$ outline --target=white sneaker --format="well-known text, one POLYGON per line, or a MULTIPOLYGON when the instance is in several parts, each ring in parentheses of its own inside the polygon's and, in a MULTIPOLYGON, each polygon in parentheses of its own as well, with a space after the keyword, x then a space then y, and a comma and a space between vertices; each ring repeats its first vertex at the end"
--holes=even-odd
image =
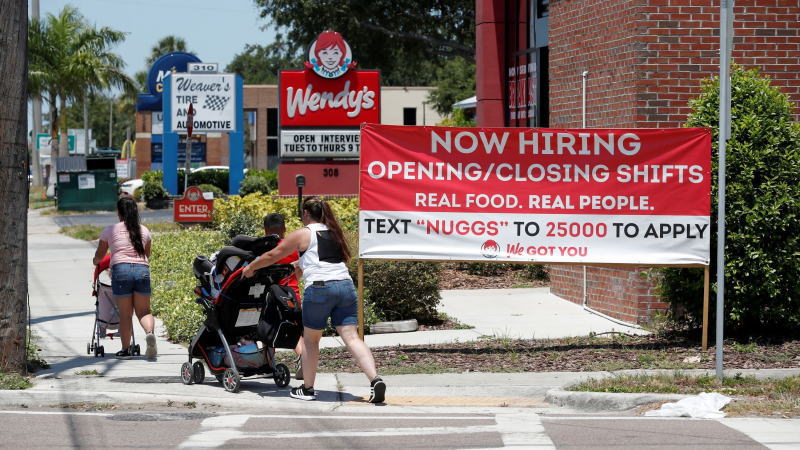
POLYGON ((157 348, 156 339, 153 333, 148 333, 146 336, 146 342, 147 346, 145 354, 146 358, 150 359, 154 359, 157 355, 157 348))

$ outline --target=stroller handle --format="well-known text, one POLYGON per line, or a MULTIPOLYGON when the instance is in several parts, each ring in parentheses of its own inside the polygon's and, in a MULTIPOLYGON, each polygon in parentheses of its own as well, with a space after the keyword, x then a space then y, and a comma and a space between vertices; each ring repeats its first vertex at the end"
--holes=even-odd
MULTIPOLYGON (((217 296, 214 303, 218 304, 222 295, 229 287, 233 286, 237 283, 241 282, 243 270, 247 266, 245 266, 238 269, 231 274, 225 282, 220 290, 220 292, 217 296)), ((294 270, 294 266, 291 264, 273 264, 273 265, 257 270, 255 275, 272 272, 285 271, 285 274, 280 279, 284 278, 290 275, 294 270)))

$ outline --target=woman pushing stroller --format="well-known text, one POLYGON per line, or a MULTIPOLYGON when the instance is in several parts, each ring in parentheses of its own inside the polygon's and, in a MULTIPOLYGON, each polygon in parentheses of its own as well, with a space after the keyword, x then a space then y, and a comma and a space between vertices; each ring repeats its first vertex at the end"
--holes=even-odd
POLYGON ((138 208, 135 201, 129 197, 121 197, 117 203, 117 211, 120 222, 105 228, 102 232, 93 261, 95 265, 99 264, 110 249, 111 253, 112 291, 118 307, 120 318, 119 328, 123 349, 115 354, 118 359, 130 359, 133 353, 130 348, 132 332, 132 316, 134 310, 145 333, 147 346, 145 354, 149 360, 157 356, 156 340, 154 334, 154 319, 150 311, 150 300, 151 288, 148 258, 151 250, 151 238, 149 230, 139 222, 138 208))
POLYGON ((359 337, 357 331, 357 295, 346 264, 350 257, 350 251, 341 228, 330 206, 321 198, 311 197, 303 201, 302 216, 304 227, 291 233, 272 250, 263 254, 251 262, 243 271, 243 277, 252 277, 257 270, 271 265, 295 251, 300 253, 299 263, 306 285, 302 306, 304 348, 301 354, 304 383, 290 390, 290 397, 306 400, 316 400, 314 385, 318 363, 320 338, 329 318, 359 366, 370 381, 371 391, 369 403, 382 403, 385 398, 386 383, 378 376, 371 351, 359 337))

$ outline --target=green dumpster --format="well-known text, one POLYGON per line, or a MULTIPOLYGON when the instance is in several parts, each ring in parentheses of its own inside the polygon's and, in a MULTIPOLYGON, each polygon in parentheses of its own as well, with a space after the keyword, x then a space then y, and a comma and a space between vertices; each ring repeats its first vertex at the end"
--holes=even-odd
POLYGON ((56 167, 57 171, 57 209, 61 211, 66 210, 76 211, 115 210, 118 197, 118 182, 116 174, 115 158, 102 157, 70 156, 58 158, 56 167))

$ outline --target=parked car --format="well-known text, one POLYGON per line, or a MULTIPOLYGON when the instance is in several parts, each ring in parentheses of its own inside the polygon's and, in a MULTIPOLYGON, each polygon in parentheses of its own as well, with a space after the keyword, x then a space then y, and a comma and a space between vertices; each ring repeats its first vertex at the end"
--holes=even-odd
MULTIPOLYGON (((229 166, 215 165, 211 165, 209 166, 204 166, 196 168, 192 168, 191 171, 193 173, 202 171, 213 170, 229 170, 229 166)), ((245 168, 243 173, 247 173, 248 169, 246 168, 245 168)))
POLYGON ((136 190, 137 189, 142 187, 145 182, 141 179, 132 179, 122 183, 120 186, 120 191, 129 195, 133 196, 136 190))

